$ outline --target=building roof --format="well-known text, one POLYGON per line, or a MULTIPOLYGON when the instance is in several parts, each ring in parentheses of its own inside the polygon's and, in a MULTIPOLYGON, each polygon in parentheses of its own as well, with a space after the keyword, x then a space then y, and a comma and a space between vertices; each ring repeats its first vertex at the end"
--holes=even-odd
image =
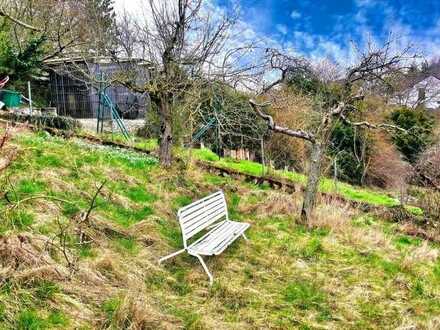
POLYGON ((69 57, 58 57, 47 60, 44 63, 49 66, 58 66, 63 64, 84 63, 108 64, 117 63, 126 63, 133 62, 139 65, 150 65, 150 63, 140 58, 119 57, 103 56, 84 56, 76 55, 69 57))

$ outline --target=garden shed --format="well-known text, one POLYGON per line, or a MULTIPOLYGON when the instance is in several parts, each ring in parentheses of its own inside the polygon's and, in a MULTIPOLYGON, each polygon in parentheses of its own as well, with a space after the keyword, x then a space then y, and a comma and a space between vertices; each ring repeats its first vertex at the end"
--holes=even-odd
POLYGON ((135 73, 138 84, 148 80, 148 68, 146 64, 139 60, 127 59, 115 59, 107 57, 95 57, 86 59, 82 58, 57 59, 51 60, 47 63, 49 70, 49 90, 51 106, 57 107, 57 115, 68 116, 76 118, 96 118, 99 105, 99 90, 104 90, 112 102, 116 105, 121 116, 126 119, 137 119, 144 118, 149 104, 148 99, 148 95, 134 92, 120 84, 115 84, 108 85, 98 82, 98 80, 104 80, 116 73, 130 72, 130 74, 135 73), (96 78, 96 81, 91 81, 90 77, 96 78))

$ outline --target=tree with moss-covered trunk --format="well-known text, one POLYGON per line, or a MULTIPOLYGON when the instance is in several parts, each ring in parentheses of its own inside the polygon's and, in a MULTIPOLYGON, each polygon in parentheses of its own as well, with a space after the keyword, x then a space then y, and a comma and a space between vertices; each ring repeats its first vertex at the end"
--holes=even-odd
POLYGON ((311 63, 304 59, 287 56, 276 51, 268 52, 272 69, 280 71, 280 78, 262 90, 259 96, 264 97, 264 94, 276 86, 282 84, 292 84, 302 93, 309 95, 313 99, 315 106, 314 113, 319 118, 313 128, 309 130, 295 129, 279 125, 275 122, 271 116, 263 112, 263 108, 271 105, 267 103, 258 104, 255 100, 250 100, 250 104, 259 116, 267 122, 269 128, 274 132, 305 140, 311 144, 311 149, 308 174, 308 180, 306 185, 301 213, 301 221, 305 224, 309 224, 315 206, 322 169, 323 158, 329 146, 329 141, 335 126, 341 122, 349 125, 374 129, 395 130, 405 132, 405 130, 395 125, 383 123, 375 124, 365 121, 353 121, 361 116, 359 102, 363 100, 369 88, 375 85, 387 85, 392 75, 404 69, 406 60, 414 57, 409 54, 410 49, 406 48, 399 52, 392 52, 392 40, 385 44, 383 48, 375 49, 370 45, 365 53, 360 54, 359 62, 347 70, 343 76, 333 83, 321 78, 323 73, 316 70, 311 63))

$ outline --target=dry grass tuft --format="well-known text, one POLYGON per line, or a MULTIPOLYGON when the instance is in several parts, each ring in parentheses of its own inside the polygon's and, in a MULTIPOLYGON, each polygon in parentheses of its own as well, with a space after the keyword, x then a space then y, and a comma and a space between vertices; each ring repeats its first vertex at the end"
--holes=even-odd
POLYGON ((45 265, 47 266, 35 267, 37 268, 26 269, 20 272, 15 272, 14 277, 18 282, 27 284, 44 280, 54 281, 55 282, 64 281, 68 280, 70 274, 67 268, 57 265, 58 266, 50 265, 45 265))
POLYGON ((407 270, 410 271, 416 268, 418 264, 428 262, 435 262, 439 257, 439 250, 433 248, 429 246, 428 242, 424 241, 420 246, 415 247, 406 254, 401 263, 402 267, 407 270))
POLYGON ((430 247, 427 241, 424 241, 421 245, 415 248, 411 253, 412 257, 417 260, 420 261, 434 262, 438 259, 439 255, 439 251, 438 249, 434 249, 430 247))
POLYGON ((436 317, 430 320, 429 319, 426 329, 429 330, 436 330, 440 329, 440 317, 436 317))
POLYGON ((352 217, 357 213, 348 203, 344 203, 337 201, 329 201, 321 204, 317 206, 312 216, 310 223, 311 227, 318 228, 325 228, 335 232, 344 232, 348 229, 346 228, 351 226, 351 221, 352 217))
POLYGON ((295 194, 289 194, 273 191, 269 192, 260 192, 264 195, 260 202, 256 204, 252 205, 249 202, 246 206, 244 203, 239 206, 239 211, 243 213, 256 213, 260 217, 271 217, 277 215, 283 215, 296 216, 300 209, 300 200, 299 195, 295 194))
POLYGON ((107 281, 106 277, 105 277, 100 273, 96 271, 96 267, 94 264, 90 263, 82 263, 78 270, 75 274, 75 279, 79 281, 79 282, 86 283, 95 287, 104 285, 107 281))
POLYGON ((157 311, 147 299, 147 296, 143 295, 139 295, 139 291, 133 291, 126 295, 112 317, 112 321, 111 328, 132 330, 139 329, 174 329, 178 327, 178 321, 157 311))
POLYGON ((51 168, 47 168, 38 172, 37 176, 45 179, 45 181, 50 187, 53 192, 73 192, 78 191, 74 184, 70 183, 62 179, 70 174, 69 170, 61 168, 57 168, 55 169, 51 168))
POLYGON ((122 271, 117 263, 117 258, 109 254, 105 254, 101 259, 97 261, 93 267, 98 272, 106 278, 111 281, 117 283, 117 282, 122 283, 126 281, 126 277, 123 271, 122 271))
POLYGON ((15 270, 25 269, 29 267, 43 266, 52 263, 51 259, 47 253, 45 253, 43 248, 37 244, 31 235, 13 235, 7 236, 0 237, 0 267, 8 267, 15 270))

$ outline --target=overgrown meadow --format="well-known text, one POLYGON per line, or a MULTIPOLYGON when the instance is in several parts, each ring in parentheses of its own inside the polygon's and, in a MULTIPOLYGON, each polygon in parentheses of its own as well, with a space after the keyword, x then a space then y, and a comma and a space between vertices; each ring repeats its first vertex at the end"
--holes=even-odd
MULTIPOLYGON (((11 144, 18 149, 18 157, 2 175, 2 188, 6 195, 1 201, 0 246, 0 325, 4 329, 127 328, 247 329, 266 328, 278 329, 361 328, 435 328, 440 326, 440 266, 438 245, 413 236, 403 235, 398 223, 390 223, 377 216, 352 208, 349 203, 320 200, 311 230, 295 223, 301 201, 301 193, 289 193, 202 171, 180 151, 182 161, 170 170, 162 170, 153 156, 96 145, 77 139, 66 140, 41 133, 22 131, 14 135, 11 144), (159 267, 158 258, 180 248, 182 243, 175 214, 178 208, 220 188, 227 194, 230 218, 251 223, 248 233, 249 241, 238 240, 220 256, 207 259, 215 278, 214 286, 210 287, 205 274, 196 259, 188 255, 181 255, 159 267), (104 183, 87 221, 82 221, 99 187, 104 183)), ((387 206, 394 204, 394 199, 383 194, 341 184, 341 193, 387 206)), ((247 171, 259 171, 255 164, 218 158, 209 160, 247 171)), ((214 157, 203 151, 196 151, 191 156, 198 159, 214 157)), ((292 173, 280 173, 298 181, 304 180, 302 176, 292 173)), ((324 191, 331 184, 324 181, 321 186, 324 191)))

